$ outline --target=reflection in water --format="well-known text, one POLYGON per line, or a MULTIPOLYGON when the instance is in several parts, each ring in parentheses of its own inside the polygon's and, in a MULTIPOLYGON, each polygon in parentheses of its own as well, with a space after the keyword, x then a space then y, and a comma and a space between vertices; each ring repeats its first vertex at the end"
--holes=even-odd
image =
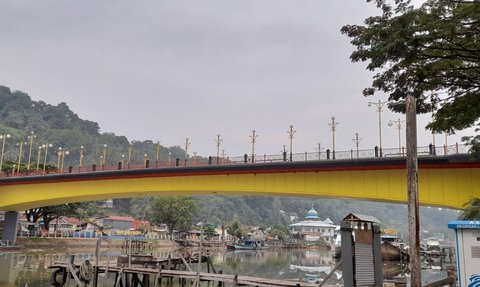
MULTIPOLYGON (((229 251, 212 249, 210 253, 212 263, 217 271, 222 270, 224 274, 235 274, 247 276, 289 280, 316 283, 321 282, 332 269, 335 264, 330 251, 295 249, 258 250, 248 251, 229 251)), ((51 270, 47 267, 56 262, 65 262, 68 256, 64 253, 35 254, 13 253, 0 253, 0 286, 10 287, 14 286, 23 287, 27 284, 31 287, 36 286, 51 286, 50 279, 51 270)), ((383 270, 385 279, 401 275, 404 267, 394 262, 385 262, 383 270)), ((446 272, 438 270, 423 270, 422 281, 432 281, 446 276, 446 272)), ((94 262, 93 251, 86 253, 72 253, 77 263, 87 259, 94 262)), ((159 258, 165 258, 169 255, 175 256, 179 255, 176 251, 164 250, 158 250, 152 255, 159 258)), ((341 268, 326 282, 333 285, 341 281, 341 268)), ((115 260, 120 253, 110 253, 101 257, 99 261, 115 260)), ((206 272, 206 264, 201 267, 202 272, 206 272)), ((196 270, 198 266, 194 264, 191 269, 196 270)), ((113 280, 113 276, 107 280, 113 280)))

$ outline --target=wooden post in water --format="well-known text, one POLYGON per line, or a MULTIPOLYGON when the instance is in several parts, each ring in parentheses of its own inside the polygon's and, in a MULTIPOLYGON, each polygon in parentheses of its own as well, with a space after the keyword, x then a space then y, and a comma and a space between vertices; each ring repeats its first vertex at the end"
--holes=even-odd
POLYGON ((406 134, 407 156, 407 175, 408 197, 408 220, 410 255, 411 287, 421 287, 421 272, 420 251, 419 228, 419 209, 418 186, 418 169, 417 146, 416 113, 416 101, 413 96, 408 95, 406 99, 406 134))

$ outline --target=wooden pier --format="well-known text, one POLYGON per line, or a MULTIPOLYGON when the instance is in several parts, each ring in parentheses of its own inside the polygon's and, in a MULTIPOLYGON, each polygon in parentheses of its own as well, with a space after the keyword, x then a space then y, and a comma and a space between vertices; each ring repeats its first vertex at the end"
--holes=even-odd
POLYGON ((52 285, 60 287, 68 285, 67 278, 61 277, 57 279, 56 276, 68 276, 68 270, 75 281, 77 286, 91 286, 95 287, 102 286, 108 286, 102 280, 106 280, 107 277, 99 278, 99 274, 115 274, 115 279, 113 283, 113 287, 123 286, 128 287, 159 287, 163 284, 167 286, 171 286, 174 279, 178 279, 178 286, 199 286, 199 282, 215 282, 217 287, 232 286, 247 286, 270 287, 318 287, 318 284, 307 283, 294 281, 280 280, 246 276, 217 273, 201 272, 196 272, 191 270, 173 270, 158 268, 159 269, 136 267, 100 266, 96 267, 92 266, 93 273, 86 276, 89 281, 82 277, 82 265, 69 266, 69 263, 57 263, 49 267, 55 269, 52 274, 54 281, 52 285))

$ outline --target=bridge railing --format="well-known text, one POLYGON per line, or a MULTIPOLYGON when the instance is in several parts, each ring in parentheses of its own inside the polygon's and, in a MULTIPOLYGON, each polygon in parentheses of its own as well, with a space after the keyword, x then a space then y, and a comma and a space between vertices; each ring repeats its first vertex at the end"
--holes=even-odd
MULTIPOLYGON (((260 155, 256 154, 253 158, 251 154, 245 154, 242 156, 215 158, 217 157, 189 157, 187 160, 178 158, 166 160, 152 161, 146 160, 142 162, 129 163, 121 162, 115 165, 96 165, 77 167, 68 167, 62 170, 58 169, 21 171, 17 173, 15 172, 3 172, 0 177, 39 176, 46 174, 59 174, 74 173, 97 172, 131 169, 160 168, 183 166, 233 165, 240 164, 286 162, 343 160, 347 159, 368 158, 393 157, 406 157, 406 151, 405 147, 381 149, 375 147, 374 149, 370 149, 339 151, 324 150, 315 152, 291 153, 284 152, 280 154, 265 155, 260 155)), ((463 154, 468 153, 468 146, 464 145, 460 145, 456 143, 452 145, 436 147, 432 145, 418 147, 417 152, 419 156, 441 156, 453 154, 463 154)))

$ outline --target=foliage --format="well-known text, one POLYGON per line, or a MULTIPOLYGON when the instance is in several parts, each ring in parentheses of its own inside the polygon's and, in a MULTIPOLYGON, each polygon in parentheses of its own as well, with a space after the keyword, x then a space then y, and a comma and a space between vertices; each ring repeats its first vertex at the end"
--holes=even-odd
POLYGON ((459 217, 460 220, 480 220, 480 198, 473 198, 464 205, 465 208, 463 212, 459 217))
POLYGON ((284 240, 288 239, 289 235, 290 235, 290 231, 287 226, 278 224, 276 224, 272 226, 268 233, 269 235, 269 236, 278 238, 280 240, 284 240))
POLYGON ((71 203, 67 204, 52 206, 38 208, 26 210, 25 213, 28 221, 36 223, 40 219, 42 219, 44 226, 45 230, 49 230, 49 225, 51 221, 62 216, 70 217, 74 217, 79 216, 79 210, 83 203, 71 203))
MULTIPOLYGON (((353 62, 368 62, 367 69, 377 72, 370 87, 363 91, 365 97, 379 91, 389 94, 389 108, 398 112, 404 112, 405 107, 404 103, 406 96, 411 95, 417 99, 417 111, 421 113, 433 112, 432 122, 426 126, 434 131, 450 133, 477 125, 480 114, 480 32, 480 5, 474 1, 428 0, 418 8, 414 8, 409 1, 395 1, 395 6, 391 6, 383 0, 376 0, 377 6, 382 8, 382 15, 367 18, 364 25, 345 25, 340 31, 353 39, 351 43, 357 48, 350 57, 353 62)), ((480 145, 479 136, 473 136, 466 139, 469 144, 480 145)), ((477 147, 471 151, 479 151, 477 147)))
MULTIPOLYGON (((54 169, 58 162, 58 148, 61 147, 70 152, 64 158, 64 168, 71 166, 78 169, 79 163, 81 146, 83 146, 83 158, 82 167, 91 168, 93 164, 99 165, 101 157, 104 151, 104 144, 107 144, 106 165, 116 165, 123 159, 126 166, 128 163, 128 152, 131 144, 131 164, 143 163, 145 153, 149 159, 156 159, 156 146, 152 140, 136 141, 129 141, 125 136, 117 136, 112 133, 101 133, 98 123, 82 119, 70 109, 66 103, 61 103, 55 106, 39 101, 32 101, 29 95, 20 91, 13 91, 9 88, 0 85, 0 134, 6 133, 11 135, 10 139, 6 140, 4 158, 5 162, 10 160, 13 164, 17 163, 20 154, 22 166, 30 159, 30 169, 35 170, 38 162, 42 168, 46 148, 38 149, 41 145, 52 144, 47 153, 47 167, 54 169), (24 142, 21 156, 18 142, 24 142), (30 141, 31 131, 34 133, 30 153, 30 141)), ((161 146, 159 160, 166 162, 170 156, 173 163, 176 157, 183 158, 184 152, 179 146, 169 147, 161 146)), ((2 171, 11 171, 13 167, 3 166, 2 171)))
POLYGON ((231 235, 235 238, 237 239, 241 239, 245 238, 248 234, 248 227, 242 224, 237 221, 235 221, 230 224, 227 225, 227 233, 231 235))
POLYGON ((166 224, 171 236, 175 230, 182 231, 189 231, 197 211, 197 206, 192 197, 180 196, 167 196, 165 197, 156 197, 151 202, 151 222, 158 224, 166 224))
POLYGON ((203 227, 203 232, 204 236, 208 239, 210 239, 216 236, 217 234, 217 233, 214 226, 211 224, 205 224, 203 227))

